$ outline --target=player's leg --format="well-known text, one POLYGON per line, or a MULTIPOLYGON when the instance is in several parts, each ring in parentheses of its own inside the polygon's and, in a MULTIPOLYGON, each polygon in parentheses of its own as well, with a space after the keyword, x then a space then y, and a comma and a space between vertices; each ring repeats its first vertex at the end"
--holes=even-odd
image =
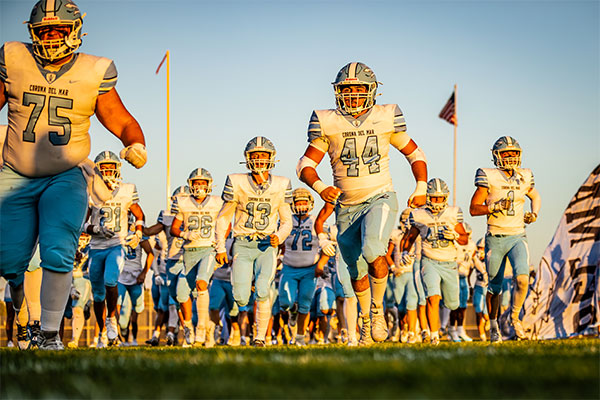
POLYGON ((251 243, 244 239, 236 238, 232 247, 232 255, 233 253, 231 280, 233 296, 236 303, 239 309, 238 321, 240 326, 240 333, 242 338, 247 338, 247 330, 249 323, 248 311, 252 309, 249 307, 250 303, 253 270, 254 266, 255 248, 253 249, 251 243))
POLYGON ((82 277, 78 277, 73 279, 73 285, 79 294, 79 298, 72 300, 73 313, 72 324, 72 336, 71 340, 68 344, 69 348, 74 348, 78 347, 79 341, 85 322, 84 307, 91 298, 91 286, 90 281, 82 277))
POLYGON ((511 319, 515 334, 518 339, 525 339, 526 335, 520 317, 521 310, 525 301, 529 286, 529 252, 527 240, 525 235, 519 235, 515 237, 514 243, 507 256, 513 268, 514 282, 513 298, 511 312, 511 319))
POLYGON ((422 273, 421 258, 417 258, 413 265, 413 274, 415 287, 417 294, 418 300, 417 311, 417 315, 418 321, 420 328, 422 341, 426 343, 430 341, 430 331, 427 319, 426 310, 426 297, 423 285, 422 277, 422 273))
POLYGON ((408 336, 407 343, 415 343, 417 339, 416 338, 417 330, 416 332, 417 316, 418 298, 415 287, 412 273, 402 274, 407 276, 407 280, 405 292, 404 297, 406 304, 408 324, 408 336))
POLYGON ((41 301, 40 297, 41 293, 41 288, 43 273, 40 265, 33 265, 33 258, 25 274, 24 283, 24 288, 25 300, 27 304, 27 309, 29 317, 28 327, 31 337, 31 343, 32 347, 38 346, 41 341, 41 327, 40 323, 41 315, 41 301))
POLYGON ((428 324, 431 330, 431 341, 434 345, 439 344, 439 331, 440 327, 439 308, 439 301, 440 303, 442 293, 441 288, 441 278, 439 269, 436 261, 424 256, 421 259, 423 284, 427 299, 427 304, 426 313, 427 311, 428 324))
POLYGON ((131 320, 130 322, 131 326, 132 340, 129 345, 137 346, 138 322, 138 317, 144 310, 143 284, 135 284, 130 286, 129 290, 132 306, 131 320))
POLYGON ((357 301, 352 284, 350 274, 347 266, 341 257, 338 258, 336 268, 337 280, 336 284, 339 284, 341 294, 344 298, 344 304, 342 310, 344 316, 348 337, 348 346, 355 346, 359 343, 356 337, 358 313, 357 301))
POLYGON ((109 345, 117 344, 118 334, 118 325, 116 313, 117 312, 118 294, 118 289, 117 285, 119 276, 123 268, 125 260, 125 251, 123 247, 119 245, 109 249, 106 259, 104 274, 104 282, 106 294, 106 310, 107 316, 106 320, 107 336, 109 341, 109 345))
MULTIPOLYGON (((299 277, 300 275, 298 269, 284 264, 282 268, 279 290, 279 302, 281 311, 288 312, 294 308, 293 313, 298 313, 294 306, 298 298, 299 277)), ((293 326, 297 323, 297 315, 291 318, 290 325, 293 326)))
POLYGON ((263 251, 259 250, 266 244, 261 242, 262 246, 259 245, 258 249, 260 252, 256 258, 254 270, 255 276, 255 287, 257 310, 256 314, 257 334, 253 344, 256 346, 260 346, 264 344, 268 323, 271 317, 271 305, 269 299, 270 289, 276 270, 276 249, 269 245, 263 251))
POLYGON ((15 312, 12 304, 12 300, 10 297, 10 290, 8 284, 6 284, 5 289, 4 301, 6 314, 5 329, 7 340, 7 347, 14 347, 13 336, 13 327, 15 319, 15 312))
MULTIPOLYGON (((438 262, 437 268, 441 278, 440 287, 444 306, 449 309, 451 313, 458 309, 460 302, 459 276, 457 269, 456 262, 438 262)), ((454 331, 456 339, 460 340, 455 327, 454 331)), ((451 340, 456 340, 453 336, 451 340)))
POLYGON ((176 280, 176 298, 183 318, 184 340, 183 347, 189 347, 195 343, 195 334, 192 319, 193 315, 192 304, 194 300, 191 295, 192 292, 195 288, 195 279, 199 264, 199 252, 195 251, 184 251, 184 268, 179 272, 179 276, 176 280))
POLYGON ((469 286, 468 282, 467 277, 461 276, 459 282, 459 288, 460 292, 459 299, 459 307, 456 311, 458 312, 457 319, 457 331, 459 338, 463 341, 467 342, 471 342, 472 338, 468 336, 466 332, 464 327, 464 323, 469 295, 469 286))
POLYGON ((504 273, 506 261, 506 253, 507 253, 505 237, 495 237, 492 235, 486 235, 485 240, 485 258, 486 268, 488 275, 488 292, 486 296, 486 303, 490 318, 490 340, 493 342, 500 342, 502 340, 498 324, 498 320, 500 308, 500 300, 502 289, 502 285, 504 278, 504 273))
POLYGON ((298 296, 298 326, 297 337, 300 337, 304 338, 306 326, 308 322, 308 316, 310 312, 310 307, 316 288, 316 279, 314 275, 315 266, 303 268, 299 277, 298 296))
MULTIPOLYGON (((105 306, 106 290, 104 282, 104 274, 106 258, 109 249, 91 249, 89 252, 89 277, 92 290, 93 304, 94 312, 98 329, 98 335, 101 336, 105 329, 105 323, 104 319, 105 311, 105 306)), ((98 346, 102 347, 102 341, 98 337, 98 346)))
MULTIPOLYGON (((208 283, 213 274, 216 265, 215 254, 214 250, 211 247, 201 252, 202 253, 195 280, 197 291, 196 305, 198 314, 198 322, 196 336, 196 343, 206 343, 207 331, 210 337, 214 332, 214 324, 210 323, 209 318, 209 299, 208 283)), ((214 343, 211 338, 210 344, 214 343)))

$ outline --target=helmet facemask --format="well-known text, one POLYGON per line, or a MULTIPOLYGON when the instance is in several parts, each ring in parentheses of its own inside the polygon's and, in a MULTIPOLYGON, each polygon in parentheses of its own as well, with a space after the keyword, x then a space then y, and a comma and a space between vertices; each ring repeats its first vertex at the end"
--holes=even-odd
POLYGON ((515 148, 507 148, 500 150, 492 150, 493 155, 494 163, 498 168, 505 170, 517 170, 521 165, 521 149, 515 148), (510 151, 518 152, 518 155, 514 156, 503 156, 503 152, 504 153, 510 151))
POLYGON ((431 195, 427 194, 426 197, 426 206, 432 211, 437 213, 442 211, 447 207, 448 195, 446 194, 441 194, 431 195), (433 197, 443 197, 443 201, 441 202, 433 202, 431 198, 433 197))
POLYGON ((426 205, 432 212, 437 213, 443 211, 447 206, 448 199, 449 195, 449 190, 446 183, 442 179, 438 178, 433 178, 427 183, 426 200, 426 205), (432 198, 442 198, 442 202, 434 202, 432 198))
POLYGON ((212 181, 207 179, 201 178, 194 179, 188 179, 188 184, 191 195, 197 198, 204 198, 212 192, 212 181), (198 185, 194 185, 194 183, 199 181, 204 182, 204 184, 198 185))
POLYGON ((258 150, 250 152, 246 152, 246 167, 254 173, 258 174, 262 174, 268 172, 274 168, 275 164, 275 155, 273 152, 264 150, 258 150), (269 154, 268 158, 254 158, 251 156, 255 153, 267 153, 269 154))
POLYGON ((120 167, 121 167, 120 163, 116 162, 113 160, 107 160, 105 161, 101 161, 96 163, 96 165, 100 171, 100 172, 105 183, 113 190, 118 187, 121 181, 120 167))
POLYGON ((377 84, 376 82, 371 83, 367 82, 358 82, 354 84, 342 83, 334 84, 334 88, 337 107, 349 114, 356 115, 373 107, 375 103, 377 84), (362 86, 366 88, 366 91, 359 92, 355 91, 347 90, 353 86, 362 86))

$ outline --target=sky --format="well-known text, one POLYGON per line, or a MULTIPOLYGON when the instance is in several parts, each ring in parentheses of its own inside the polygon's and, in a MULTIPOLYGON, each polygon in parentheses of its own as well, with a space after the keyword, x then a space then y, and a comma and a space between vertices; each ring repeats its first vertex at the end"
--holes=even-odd
MULTIPOLYGON (((493 167, 490 150, 497 137, 511 134, 523 147, 523 167, 532 168, 543 205, 537 222, 527 228, 532 263, 537 265, 571 197, 600 161, 600 8, 598 1, 364 1, 156 1, 152 0, 80 1, 75 2, 85 14, 83 29, 87 34, 79 51, 113 59, 119 72, 118 91, 126 107, 137 119, 145 133, 149 162, 139 171, 124 163, 122 173, 125 181, 136 183, 147 222, 152 223, 166 204, 166 68, 154 74, 166 50, 170 51, 170 97, 171 191, 185 182, 191 170, 202 166, 212 173, 215 185, 213 193, 220 195, 227 173, 243 172, 243 150, 249 139, 260 134, 274 141, 279 162, 272 173, 289 177, 294 187, 302 186, 295 174, 295 165, 307 146, 306 128, 312 109, 334 108, 332 83, 339 69, 350 61, 361 61, 373 69, 380 82, 378 104, 397 103, 405 114, 409 135, 425 150, 430 176, 445 179, 452 191, 453 127, 437 116, 457 84, 458 139, 457 202, 474 231, 475 241, 485 233, 485 218, 468 216, 469 201, 475 189, 473 182, 477 167, 493 167)), ((0 41, 29 41, 26 25, 34 1, 0 0, 0 41)), ((391 170, 401 210, 415 186, 405 157, 391 149, 391 170)), ((90 159, 106 148, 116 153, 123 147, 94 117, 91 125, 92 147, 90 159)), ((327 156, 317 170, 325 183, 333 182, 327 156)), ((0 124, 7 124, 7 106, 0 113, 0 124)))

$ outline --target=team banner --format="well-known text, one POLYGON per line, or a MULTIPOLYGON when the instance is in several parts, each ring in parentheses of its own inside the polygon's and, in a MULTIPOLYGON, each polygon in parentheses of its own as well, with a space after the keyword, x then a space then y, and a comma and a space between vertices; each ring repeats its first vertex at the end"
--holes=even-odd
POLYGON ((600 297, 599 279, 600 269, 600 165, 598 165, 572 199, 562 217, 557 230, 550 244, 546 249, 539 266, 538 272, 525 304, 525 313, 523 325, 533 339, 545 339, 566 338, 586 334, 598 334, 600 315, 599 301, 600 297))

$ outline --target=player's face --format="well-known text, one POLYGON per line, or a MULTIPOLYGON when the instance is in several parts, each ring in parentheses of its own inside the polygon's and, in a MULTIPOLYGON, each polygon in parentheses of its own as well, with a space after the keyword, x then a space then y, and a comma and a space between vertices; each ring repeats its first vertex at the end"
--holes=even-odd
POLYGON ((99 169, 100 169, 102 175, 106 177, 113 177, 116 175, 116 171, 117 167, 116 163, 103 163, 99 165, 99 169))
POLYGON ((295 209, 299 211, 301 214, 305 214, 308 212, 309 206, 309 201, 307 200, 296 200, 294 203, 294 205, 295 209))
POLYGON ((502 158, 505 165, 516 167, 519 165, 520 159, 520 151, 518 150, 506 150, 499 153, 500 158, 502 158))
POLYGON ((52 40, 61 39, 67 37, 71 32, 71 26, 67 25, 49 25, 45 26, 37 28, 37 34, 40 39, 45 40, 52 40))
MULTIPOLYGON (((346 85, 341 88, 341 94, 365 94, 369 91, 366 85, 346 85)), ((363 106, 366 101, 366 96, 348 96, 344 98, 344 102, 347 107, 359 107, 363 106)))
POLYGON ((430 196, 430 199, 431 203, 436 204, 442 204, 444 203, 446 198, 443 196, 430 196))
POLYGON ((202 179, 198 179, 193 181, 192 182, 193 193, 201 193, 206 194, 208 191, 209 186, 209 182, 206 180, 202 179))
POLYGON ((250 158, 251 160, 255 160, 254 165, 258 168, 265 168, 268 166, 270 159, 271 156, 269 152, 260 151, 256 151, 251 153, 250 154, 250 158))

